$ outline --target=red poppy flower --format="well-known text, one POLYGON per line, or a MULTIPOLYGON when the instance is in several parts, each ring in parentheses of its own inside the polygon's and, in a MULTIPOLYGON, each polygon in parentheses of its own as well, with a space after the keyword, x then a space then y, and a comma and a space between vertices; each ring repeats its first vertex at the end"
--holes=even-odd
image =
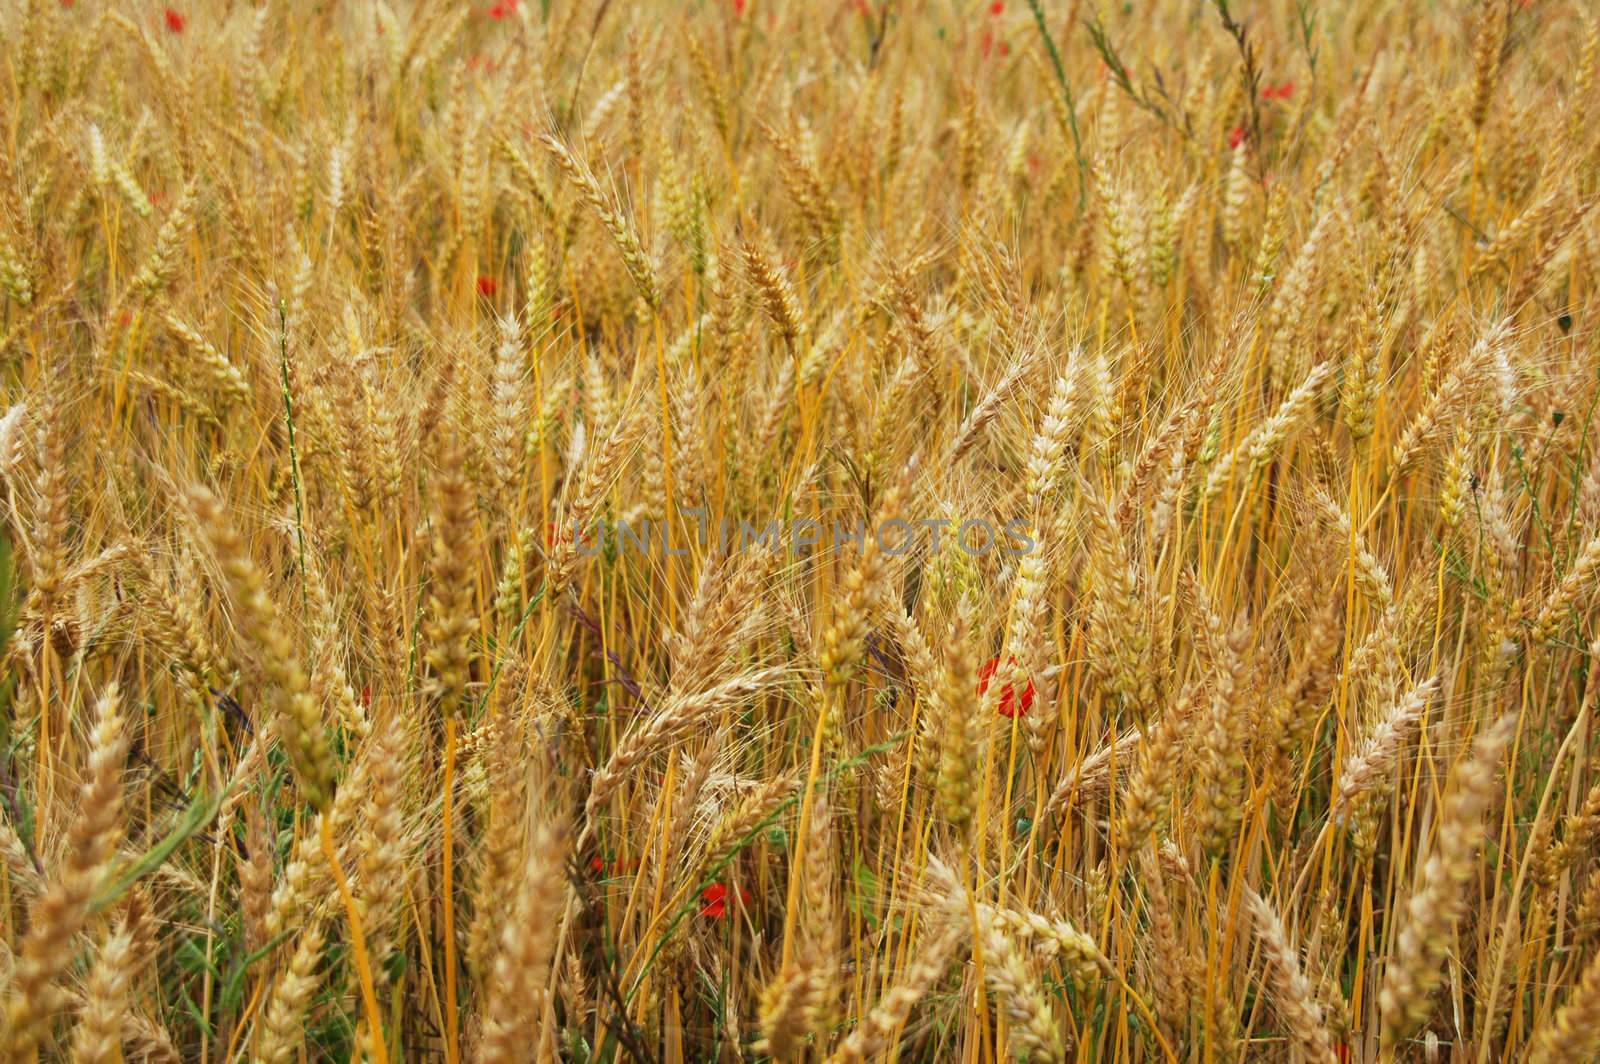
POLYGON ((184 14, 172 8, 167 8, 164 12, 164 22, 167 29, 174 34, 182 34, 186 28, 187 18, 184 14))
POLYGON ((1236 148, 1246 139, 1246 131, 1244 125, 1238 125, 1230 131, 1228 138, 1230 148, 1236 148))
MULTIPOLYGON (((1019 699, 1012 684, 1008 682, 1002 687, 998 711, 1003 717, 1012 718, 1020 715, 1025 716, 1031 708, 1037 691, 1033 682, 1030 678, 1019 699)), ((978 691, 980 695, 986 693, 992 679, 999 668, 999 658, 995 657, 986 662, 979 671, 979 682, 978 691)), ((1007 665, 1015 665, 1015 658, 1008 658, 1007 665)))
POLYGON ((490 18, 497 21, 503 20, 512 12, 513 8, 509 6, 504 0, 500 0, 487 9, 487 13, 490 18))
POLYGON ((1295 89, 1295 83, 1292 81, 1286 81, 1278 86, 1277 94, 1279 99, 1287 99, 1291 97, 1295 89))
POLYGON ((747 7, 747 0, 733 0, 733 9, 737 17, 743 17, 747 7))
POLYGON ((592 872, 599 874, 603 872, 605 868, 605 862, 600 856, 596 856, 591 859, 589 864, 592 872))
POLYGON ((479 295, 486 297, 493 297, 497 291, 497 283, 494 278, 486 275, 479 275, 476 281, 476 289, 479 295))
MULTIPOLYGON (((724 883, 714 883, 702 890, 700 914, 705 917, 713 919, 720 919, 726 916, 730 890, 724 883)), ((748 891, 741 888, 736 899, 741 906, 749 901, 750 896, 748 891)))
POLYGON ((705 888, 701 895, 701 915, 712 918, 721 918, 726 915, 727 886, 719 883, 715 883, 705 888))
POLYGON ((995 0, 989 6, 989 14, 992 16, 999 16, 1003 14, 1004 10, 1004 4, 1003 0, 995 0))

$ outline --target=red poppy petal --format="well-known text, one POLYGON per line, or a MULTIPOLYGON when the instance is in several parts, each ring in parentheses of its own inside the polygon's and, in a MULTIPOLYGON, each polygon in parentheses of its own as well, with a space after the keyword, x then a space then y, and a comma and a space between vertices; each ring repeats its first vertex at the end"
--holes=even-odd
POLYGON ((990 681, 999 667, 999 657, 988 659, 980 668, 978 674, 979 683, 978 690, 980 694, 985 693, 990 681))

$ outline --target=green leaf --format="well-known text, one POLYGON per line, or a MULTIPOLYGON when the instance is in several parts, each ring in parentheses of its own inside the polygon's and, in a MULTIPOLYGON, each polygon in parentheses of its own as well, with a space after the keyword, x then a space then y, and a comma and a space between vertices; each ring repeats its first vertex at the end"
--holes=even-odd
POLYGON ((878 929, 879 921, 875 909, 880 887, 879 879, 872 869, 857 857, 854 862, 852 873, 854 887, 848 900, 849 908, 858 914, 875 933, 878 929))
POLYGON ((222 974, 215 962, 207 957, 199 936, 189 935, 181 939, 176 952, 177 963, 187 972, 207 972, 220 981, 222 974))
POLYGON ((96 913, 111 905, 138 880, 153 872, 167 861, 176 849, 213 819, 220 808, 222 796, 220 792, 214 796, 198 795, 183 813, 174 829, 162 840, 130 865, 112 885, 96 896, 90 907, 90 913, 96 913))

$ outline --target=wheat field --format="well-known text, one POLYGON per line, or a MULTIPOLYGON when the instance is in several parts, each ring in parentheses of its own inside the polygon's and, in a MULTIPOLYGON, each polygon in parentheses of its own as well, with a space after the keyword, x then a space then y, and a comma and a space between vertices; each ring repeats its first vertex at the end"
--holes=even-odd
POLYGON ((7 1061, 900 1062, 1583 1061, 1600 1060, 1600 423, 1600 29, 1583 0, 814 0, 362 0, 353 4, 0 0, 0 1058, 7 1061))

